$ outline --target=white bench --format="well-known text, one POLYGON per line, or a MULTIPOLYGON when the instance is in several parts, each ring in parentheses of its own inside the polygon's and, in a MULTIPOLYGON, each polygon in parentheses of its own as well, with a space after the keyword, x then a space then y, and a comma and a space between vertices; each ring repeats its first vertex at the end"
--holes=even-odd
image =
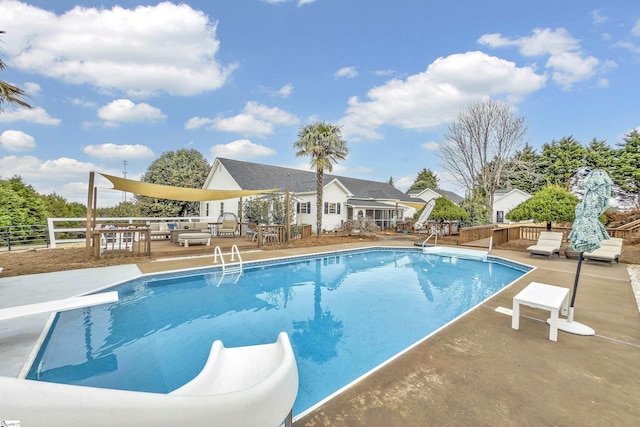
POLYGON ((531 282, 528 286, 518 293, 513 299, 512 329, 519 330, 520 304, 535 308, 549 310, 551 314, 549 321, 550 328, 549 339, 557 342, 558 322, 559 313, 562 308, 562 314, 566 315, 568 308, 568 301, 569 289, 535 282, 531 282))
POLYGON ((188 247, 190 243, 197 243, 206 244, 206 246, 210 246, 211 234, 202 232, 200 233, 182 233, 178 235, 178 242, 185 247, 188 247))

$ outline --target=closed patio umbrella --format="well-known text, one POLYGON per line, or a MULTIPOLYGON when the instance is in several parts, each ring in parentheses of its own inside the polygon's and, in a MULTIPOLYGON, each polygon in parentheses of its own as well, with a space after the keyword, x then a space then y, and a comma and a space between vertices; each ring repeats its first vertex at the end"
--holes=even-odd
POLYGON ((586 176, 581 185, 585 191, 582 201, 575 207, 575 219, 569 237, 571 247, 579 253, 578 264, 575 277, 573 290, 567 319, 560 319, 558 328, 564 331, 581 335, 593 335, 596 331, 585 325, 573 321, 574 307, 583 256, 584 251, 590 252, 600 247, 602 240, 608 240, 609 236, 599 218, 607 209, 611 193, 612 180, 604 170, 593 170, 586 176))

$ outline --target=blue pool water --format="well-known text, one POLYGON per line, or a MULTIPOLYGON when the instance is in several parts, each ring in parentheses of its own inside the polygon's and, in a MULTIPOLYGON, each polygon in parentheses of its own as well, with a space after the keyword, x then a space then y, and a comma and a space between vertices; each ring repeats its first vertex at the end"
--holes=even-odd
POLYGON ((483 301, 526 273, 529 268, 498 260, 484 262, 427 254, 418 249, 403 250, 375 248, 293 260, 246 265, 243 274, 222 276, 216 269, 177 274, 148 276, 118 285, 120 302, 66 312, 58 314, 28 375, 29 379, 100 387, 166 393, 178 388, 198 374, 207 358, 212 342, 218 338, 228 347, 273 343, 281 330, 288 333, 296 356, 301 386, 294 408, 294 416, 301 413, 483 301))

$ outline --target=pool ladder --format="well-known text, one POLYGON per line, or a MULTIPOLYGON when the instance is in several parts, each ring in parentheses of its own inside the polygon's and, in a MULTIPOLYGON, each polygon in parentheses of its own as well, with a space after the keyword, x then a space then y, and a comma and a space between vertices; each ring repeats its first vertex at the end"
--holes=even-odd
POLYGON ((237 283, 242 273, 243 269, 243 264, 241 256, 239 251, 237 245, 234 244, 231 249, 231 256, 230 261, 235 261, 235 255, 238 259, 238 262, 232 265, 227 266, 219 246, 214 247, 214 258, 213 263, 216 264, 218 263, 218 256, 220 256, 220 261, 222 265, 222 274, 220 279, 218 283, 218 287, 226 276, 232 274, 237 274, 233 283, 237 283))
POLYGON ((430 239, 433 237, 435 237, 433 246, 437 246, 437 242, 438 234, 437 232, 433 232, 435 233, 431 233, 422 243, 421 246, 424 247, 425 247, 429 239, 430 239))

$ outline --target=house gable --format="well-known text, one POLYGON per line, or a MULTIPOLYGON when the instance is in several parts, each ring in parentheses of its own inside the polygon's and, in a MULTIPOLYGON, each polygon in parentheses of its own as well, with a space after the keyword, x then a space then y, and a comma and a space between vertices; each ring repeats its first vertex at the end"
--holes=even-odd
POLYGON ((430 201, 429 200, 441 197, 445 197, 455 204, 459 204, 463 199, 462 197, 450 191, 439 189, 433 190, 435 189, 427 188, 416 193, 412 192, 411 197, 418 198, 426 202, 430 201))
POLYGON ((506 214, 523 202, 532 197, 530 194, 518 189, 514 189, 506 192, 503 191, 494 193, 494 199, 492 217, 492 222, 497 223, 510 223, 510 221, 505 218, 506 214))

